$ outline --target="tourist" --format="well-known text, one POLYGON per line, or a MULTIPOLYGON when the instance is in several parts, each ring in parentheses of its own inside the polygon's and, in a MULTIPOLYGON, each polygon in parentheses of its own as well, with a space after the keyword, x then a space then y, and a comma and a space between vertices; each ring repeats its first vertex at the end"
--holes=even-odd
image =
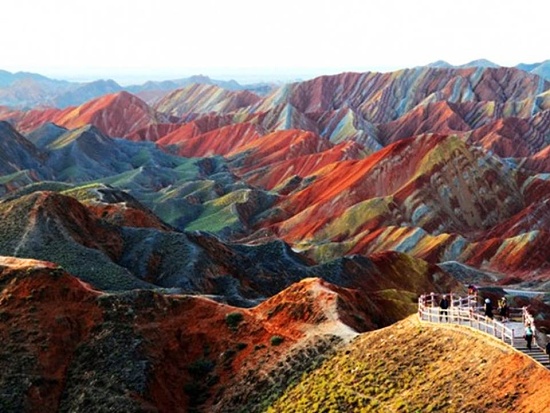
POLYGON ((502 297, 499 301, 499 315, 501 316, 501 320, 503 323, 509 321, 509 308, 507 304, 506 297, 502 297))
POLYGON ((445 317, 447 322, 449 321, 448 316, 448 312, 449 304, 450 306, 449 300, 446 295, 444 295, 441 300, 439 304, 440 309, 441 321, 442 321, 443 314, 445 317))
POLYGON ((533 330, 530 323, 527 323, 524 337, 526 341, 527 345, 527 349, 529 350, 533 349, 532 348, 533 330))
POLYGON ((493 319, 493 309, 491 301, 489 298, 487 298, 485 299, 484 312, 485 316, 491 319, 493 319))

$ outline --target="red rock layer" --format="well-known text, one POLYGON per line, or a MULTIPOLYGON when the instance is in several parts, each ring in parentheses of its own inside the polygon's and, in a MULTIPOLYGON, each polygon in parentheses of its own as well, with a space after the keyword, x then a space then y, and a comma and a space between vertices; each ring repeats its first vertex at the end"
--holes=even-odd
POLYGON ((26 133, 38 128, 45 123, 51 122, 69 129, 74 129, 90 124, 94 125, 104 133, 112 137, 126 137, 159 121, 164 118, 157 113, 139 98, 126 92, 122 92, 114 94, 107 95, 91 101, 77 107, 73 107, 62 110, 58 109, 34 110, 27 112, 16 112, 3 115, 3 118, 11 119, 16 123, 17 127, 21 132, 26 133))
POLYGON ((388 143, 392 143, 402 139, 407 138, 426 133, 450 134, 456 132, 464 132, 470 130, 471 128, 460 115, 455 112, 453 106, 448 102, 444 101, 418 106, 395 121, 383 124, 378 127, 380 133, 379 138, 382 142, 388 143))
POLYGON ((261 168, 277 162, 297 158, 301 156, 318 153, 330 149, 333 145, 326 140, 313 133, 299 130, 288 130, 274 132, 235 149, 228 156, 234 155, 239 152, 253 152, 243 160, 240 166, 243 170, 261 168))
POLYGON ((516 183, 503 165, 497 162, 485 162, 483 153, 468 147, 457 138, 434 135, 399 141, 363 159, 337 162, 315 172, 315 176, 305 177, 310 184, 289 194, 278 205, 284 212, 285 220, 273 226, 277 234, 289 242, 297 242, 317 236, 326 237, 331 235, 322 232, 328 223, 346 213, 348 209, 364 201, 390 197, 394 205, 394 212, 388 210, 387 218, 396 226, 417 226, 417 210, 425 210, 421 225, 427 231, 454 231, 464 234, 490 227, 503 220, 507 219, 522 209, 523 202, 516 183), (499 189, 493 192, 492 187, 499 189))
POLYGON ((205 133, 193 136, 197 132, 193 131, 187 138, 182 132, 183 130, 176 131, 173 135, 165 137, 162 141, 163 144, 170 139, 173 139, 177 133, 177 139, 176 150, 178 155, 186 157, 202 157, 216 155, 227 155, 234 151, 246 146, 246 145, 259 139, 261 135, 256 125, 248 123, 239 123, 218 128, 205 133))
POLYGON ((160 124, 152 124, 140 129, 133 133, 125 137, 129 140, 136 141, 150 141, 155 142, 170 133, 182 126, 176 123, 162 123, 160 124))
POLYGON ((29 217, 24 217, 29 220, 30 225, 43 226, 47 226, 51 220, 60 225, 65 233, 75 241, 84 246, 102 251, 113 260, 115 261, 119 258, 123 248, 123 242, 121 234, 103 223, 90 213, 86 207, 75 199, 71 197, 52 192, 37 192, 27 196, 32 203, 29 217))
POLYGON ((14 358, 22 354, 32 357, 37 363, 32 366, 32 371, 20 371, 20 374, 36 378, 30 382, 25 398, 28 411, 55 411, 61 398, 72 356, 79 345, 89 339, 92 329, 103 321, 103 315, 96 300, 100 293, 92 290, 86 285, 49 262, 0 257, 0 283, 3 287, 0 296, 3 318, 0 324, 0 339, 4 348, 12 348, 14 358))
MULTIPOLYGON (((267 189, 274 189, 276 186, 280 193, 285 193, 294 189, 299 186, 303 178, 309 176, 314 175, 320 170, 333 163, 346 160, 356 159, 360 159, 363 155, 362 147, 354 142, 344 142, 321 152, 303 155, 291 159, 275 160, 271 163, 262 167, 250 166, 236 169, 236 173, 243 176, 246 181, 267 189)), ((254 150, 252 150, 251 159, 256 158, 254 150)))
POLYGON ((197 136, 233 123, 233 117, 226 115, 205 115, 196 118, 188 122, 181 125, 157 141, 160 146, 177 145, 189 139, 197 136))

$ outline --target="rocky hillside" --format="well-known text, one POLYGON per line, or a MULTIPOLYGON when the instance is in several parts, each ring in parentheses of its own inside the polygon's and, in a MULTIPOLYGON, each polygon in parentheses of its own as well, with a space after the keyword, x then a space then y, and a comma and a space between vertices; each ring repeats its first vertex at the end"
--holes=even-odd
POLYGON ((65 190, 64 194, 48 191, 37 191, 0 203, 1 230, 0 255, 26 257, 55 262, 94 287, 103 290, 119 291, 140 288, 174 288, 179 292, 215 295, 222 301, 247 306, 276 294, 293 283, 309 277, 319 277, 341 286, 375 294, 380 291, 395 289, 413 296, 428 290, 458 288, 458 283, 442 270, 425 262, 400 254, 387 252, 369 257, 340 258, 318 265, 292 250, 280 240, 255 246, 231 245, 205 233, 183 233, 175 230, 158 219, 152 212, 125 193, 101 186, 93 186, 78 193, 71 189, 65 190), (70 194, 81 197, 81 203, 70 194), (405 268, 408 274, 399 274, 405 268))
POLYGON ((330 407, 343 411, 362 411, 370 408, 397 411, 436 410, 477 412, 524 411, 542 412, 549 401, 544 387, 550 380, 550 373, 505 345, 464 327, 454 329, 418 324, 414 316, 384 329, 358 334, 378 327, 383 312, 387 322, 394 322, 415 311, 413 298, 389 293, 364 295, 357 290, 339 287, 315 278, 305 279, 251 309, 232 307, 203 297, 139 290, 123 293, 107 293, 96 290, 53 264, 39 261, 0 257, 0 355, 3 372, 0 376, 0 408, 4 411, 52 411, 203 412, 318 411, 330 407))
POLYGON ((356 289, 338 287, 317 278, 306 279, 275 295, 258 306, 248 309, 233 307, 196 295, 165 294, 148 290, 139 290, 123 293, 107 293, 98 291, 51 263, 26 259, 0 257, 0 338, 3 344, 0 350, 3 372, 0 376, 0 407, 2 411, 68 411, 75 412, 116 410, 132 412, 145 411, 238 411, 247 404, 256 409, 284 391, 290 379, 299 377, 301 372, 312 368, 358 334, 393 322, 415 311, 414 295, 384 293, 367 295, 356 289), (391 314, 385 311, 391 301, 393 308, 391 314))

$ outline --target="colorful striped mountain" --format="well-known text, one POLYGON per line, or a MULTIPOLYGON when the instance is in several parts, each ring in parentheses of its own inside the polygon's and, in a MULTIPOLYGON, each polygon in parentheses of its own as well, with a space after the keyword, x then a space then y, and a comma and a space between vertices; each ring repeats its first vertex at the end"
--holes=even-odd
MULTIPOLYGON (((550 83, 533 70, 497 67, 485 61, 459 68, 439 64, 389 73, 346 73, 283 85, 264 93, 223 84, 151 84, 132 93, 122 89, 81 103, 66 85, 50 84, 49 92, 59 89, 70 106, 0 107, 0 339, 4 373, 0 377, 0 411, 88 411, 91 404, 98 411, 262 411, 272 405, 283 410, 303 400, 287 384, 298 379, 315 389, 315 380, 303 375, 339 349, 364 363, 364 346, 388 357, 386 329, 349 343, 359 333, 386 327, 415 313, 417 295, 430 291, 465 293, 467 283, 491 289, 491 297, 504 294, 502 287, 550 291, 550 83)), ((491 370, 529 386, 529 375, 499 369, 502 359, 528 370, 530 363, 495 350, 489 353, 491 370)), ((396 325, 399 339, 410 335, 419 346, 428 334, 409 320, 396 325)), ((532 399, 517 393, 490 401, 500 409, 515 409, 532 399)), ((532 307, 539 311, 538 328, 548 328, 549 307, 540 300, 532 307)), ((434 409, 429 400, 418 398, 417 408, 434 409)), ((474 354, 485 354, 484 340, 478 339, 474 354)), ((320 369, 310 377, 331 377, 328 370, 320 369)), ((15 80, 0 72, 0 86, 15 80)), ((482 409, 474 397, 470 399, 472 411, 482 409)), ((85 88, 89 94, 113 84, 85 88)), ((390 398, 389 408, 397 408, 400 400, 390 398)), ((547 377, 537 370, 536 377, 546 384, 547 377)), ((438 393, 440 407, 450 402, 438 393)), ((345 363, 345 357, 333 357, 334 363, 345 363)))
POLYGON ((404 252, 435 264, 456 261, 496 275, 497 279, 508 280, 517 276, 527 281, 544 280, 548 273, 547 247, 548 145, 550 138, 550 84, 536 75, 512 68, 485 67, 418 68, 389 73, 348 73, 285 85, 262 97, 249 91, 225 90, 215 85, 191 85, 167 94, 153 106, 126 91, 104 96, 76 107, 22 110, 3 108, 0 116, 14 126, 4 125, 6 139, 15 139, 9 146, 18 152, 4 178, 4 191, 46 179, 79 185, 95 180, 129 192, 169 224, 181 230, 207 230, 228 240, 259 243, 281 239, 319 263, 351 254, 369 254, 390 250, 404 252), (27 142, 17 131, 28 135, 35 146, 27 142), (41 169, 30 160, 41 158, 41 169))

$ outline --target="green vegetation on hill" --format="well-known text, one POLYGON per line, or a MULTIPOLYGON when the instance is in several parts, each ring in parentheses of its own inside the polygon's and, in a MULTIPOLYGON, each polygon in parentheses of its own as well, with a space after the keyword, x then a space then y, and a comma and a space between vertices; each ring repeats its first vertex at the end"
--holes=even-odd
POLYGON ((75 275, 84 281, 89 283, 95 288, 103 290, 127 290, 141 288, 153 288, 154 286, 138 279, 124 268, 114 263, 102 252, 91 248, 87 248, 73 241, 64 239, 58 235, 52 234, 43 248, 23 249, 19 252, 18 256, 35 258, 36 259, 54 262, 58 264, 70 273, 75 275))
POLYGON ((0 255, 7 255, 5 256, 15 255, 18 249, 18 245, 25 232, 25 226, 32 209, 32 202, 22 202, 16 201, 14 202, 6 202, 0 203, 0 218, 1 222, 0 229, 0 255))
POLYGON ((18 171, 11 174, 0 176, 0 185, 6 185, 10 184, 16 186, 22 186, 27 184, 31 184, 33 181, 31 177, 31 172, 28 170, 24 170, 22 171, 18 171))
MULTIPOLYGON (((0 219, 2 223, 0 227, 0 255, 30 258, 53 262, 96 288, 107 290, 124 290, 136 288, 150 288, 154 286, 134 277, 129 271, 113 262, 111 258, 102 251, 82 245, 72 238, 70 232, 76 228, 71 228, 72 223, 58 215, 59 211, 38 204, 43 201, 39 199, 45 195, 42 191, 7 202, 0 203, 0 219)), ((63 205, 65 198, 57 194, 55 202, 59 202, 61 208, 66 207, 68 213, 72 205, 63 205)))
POLYGON ((268 413, 283 412, 400 412, 404 413, 431 412, 509 412, 523 411, 518 399, 523 390, 513 383, 540 368, 526 359, 518 360, 514 349, 495 339, 464 327, 456 326, 447 327, 420 323, 416 316, 412 316, 390 327, 361 335, 311 373, 305 373, 297 383, 286 390, 284 394, 267 409, 268 413), (502 367, 513 361, 514 366, 507 370, 502 367))
POLYGON ((239 190, 212 201, 205 203, 205 207, 200 217, 185 227, 187 231, 201 230, 216 233, 228 228, 238 230, 242 225, 239 214, 233 203, 245 202, 248 190, 239 190))
POLYGON ((5 200, 16 199, 16 198, 31 194, 31 193, 41 191, 48 191, 59 192, 64 191, 70 189, 74 187, 74 185, 55 181, 39 181, 41 182, 32 183, 28 185, 22 187, 7 194, 3 199, 5 200))
POLYGON ((61 194, 72 197, 76 199, 81 203, 87 201, 93 200, 98 198, 97 189, 104 187, 104 185, 92 183, 93 184, 89 184, 80 186, 60 191, 61 194))

